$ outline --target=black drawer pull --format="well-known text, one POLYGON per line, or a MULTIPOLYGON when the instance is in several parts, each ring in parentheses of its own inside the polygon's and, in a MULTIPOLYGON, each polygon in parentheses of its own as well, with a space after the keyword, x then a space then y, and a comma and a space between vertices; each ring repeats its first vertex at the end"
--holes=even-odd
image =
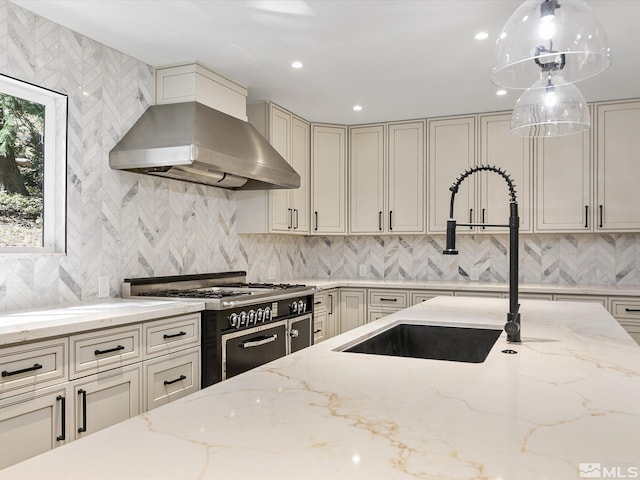
POLYGON ((119 346, 110 349, 104 350, 102 350, 96 349, 94 353, 96 355, 100 355, 108 353, 116 352, 117 351, 123 350, 126 348, 125 347, 121 345, 117 345, 119 346))
POLYGON ((322 301, 318 301, 314 302, 314 305, 319 305, 323 303, 322 301))
POLYGON ((66 398, 61 395, 56 396, 56 401, 61 401, 61 434, 55 438, 58 441, 64 441, 66 438, 66 398))
POLYGON ((316 331, 315 329, 313 333, 316 334, 323 332, 322 331, 322 329, 317 329, 316 331))
POLYGON ((14 371, 8 371, 6 370, 2 371, 1 375, 2 377, 6 377, 37 370, 41 369, 44 367, 40 364, 37 363, 30 367, 14 371))
POLYGON ((640 309, 626 308, 625 307, 625 311, 628 312, 640 312, 640 309))
POLYGON ((78 433, 82 433, 87 431, 87 412, 86 403, 87 393, 85 390, 81 389, 79 391, 78 389, 78 395, 82 395, 82 426, 77 429, 78 433))
POLYGON ((169 334, 164 334, 163 337, 165 339, 173 338, 183 336, 187 334, 186 332, 182 331, 178 332, 180 333, 175 334, 167 335, 169 334))
POLYGON ((173 384, 186 379, 187 377, 184 375, 179 375, 181 376, 171 381, 167 380, 164 381, 164 385, 168 385, 173 384))
POLYGON ((380 298, 380 301, 396 302, 399 300, 396 298, 380 298))

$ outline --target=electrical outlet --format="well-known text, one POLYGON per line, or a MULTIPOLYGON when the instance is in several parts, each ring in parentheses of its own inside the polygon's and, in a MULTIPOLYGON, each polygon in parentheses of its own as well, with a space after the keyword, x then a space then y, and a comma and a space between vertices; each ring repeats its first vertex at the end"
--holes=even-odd
POLYGON ((277 271, 275 266, 269 266, 268 268, 268 272, 267 277, 268 275, 268 280, 275 280, 277 275, 277 271))
POLYGON ((470 280, 475 281, 479 280, 479 268, 475 267, 472 267, 471 269, 470 276, 470 280))
POLYGON ((98 297, 101 298, 109 297, 109 277, 107 276, 102 276, 98 278, 98 297))
POLYGON ((369 275, 369 266, 367 265, 360 265, 359 268, 359 276, 362 277, 368 277, 369 275))

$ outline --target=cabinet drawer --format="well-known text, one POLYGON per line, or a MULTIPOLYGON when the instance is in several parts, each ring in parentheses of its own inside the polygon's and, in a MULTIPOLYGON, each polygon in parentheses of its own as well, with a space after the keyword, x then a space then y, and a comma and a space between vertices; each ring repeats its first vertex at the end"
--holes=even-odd
POLYGON ((314 344, 319 343, 327 338, 326 327, 327 329, 326 321, 327 317, 326 313, 319 315, 314 315, 314 323, 313 325, 314 329, 313 333, 314 337, 314 344))
POLYGON ((322 309, 322 308, 326 309, 328 305, 328 296, 326 292, 322 292, 314 295, 314 310, 317 309, 322 309))
POLYGON ((199 390, 200 386, 200 349, 196 347, 179 353, 144 362, 145 407, 147 411, 199 390))
POLYGON ((616 318, 640 319, 640 298, 611 298, 611 314, 616 318))
POLYGON ((620 323, 623 327, 636 342, 640 345, 640 322, 628 321, 620 321, 620 323))
POLYGON ((20 393, 26 390, 30 390, 67 381, 68 342, 67 337, 34 343, 0 348, 0 398, 6 397, 20 393))
POLYGON ((412 291, 410 294, 410 305, 415 305, 423 302, 437 296, 453 296, 453 292, 445 290, 421 290, 417 291, 412 291))
POLYGON ((200 339, 200 314, 192 314, 183 316, 175 317, 149 322, 143 324, 144 338, 145 345, 144 354, 145 358, 150 358, 184 349, 193 346, 199 345, 200 339))
POLYGON ((142 360, 141 343, 141 324, 122 327, 75 335, 70 337, 70 378, 76 378, 133 363, 142 360))
POLYGON ((589 302, 598 303, 602 304, 607 309, 608 301, 607 297, 603 297, 591 295, 567 294, 559 294, 554 296, 554 300, 557 301, 582 302, 589 302))
POLYGON ((370 289, 368 292, 368 303, 369 307, 388 307, 398 310, 396 309, 406 308, 408 295, 406 291, 390 290, 380 290, 370 289))

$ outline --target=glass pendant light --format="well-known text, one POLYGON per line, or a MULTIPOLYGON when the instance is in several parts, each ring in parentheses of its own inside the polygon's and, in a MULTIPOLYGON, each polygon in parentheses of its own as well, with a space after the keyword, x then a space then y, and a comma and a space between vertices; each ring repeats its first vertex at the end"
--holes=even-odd
POLYGON ((590 118, 588 106, 583 96, 576 86, 567 82, 559 73, 546 72, 542 74, 537 82, 523 93, 516 103, 512 115, 511 132, 517 135, 525 137, 541 137, 562 136, 582 132, 590 127, 590 118))
MULTIPOLYGON (((611 62, 610 51, 606 35, 591 9, 584 0, 527 0, 515 11, 505 25, 497 41, 496 48, 496 60, 491 77, 493 82, 501 87, 527 89, 540 75, 540 70, 549 71, 562 71, 562 77, 555 79, 566 83, 574 83, 594 76, 608 68, 611 62)), ((562 84, 556 83, 556 88, 562 84)))

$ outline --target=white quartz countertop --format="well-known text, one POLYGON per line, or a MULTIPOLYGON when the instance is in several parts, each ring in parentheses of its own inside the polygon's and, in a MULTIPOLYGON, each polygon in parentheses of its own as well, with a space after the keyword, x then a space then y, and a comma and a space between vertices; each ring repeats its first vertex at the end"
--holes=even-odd
POLYGON ((592 303, 574 303, 522 300, 523 343, 509 345, 503 332, 484 363, 476 364, 349 353, 333 350, 397 321, 503 327, 509 302, 505 299, 438 297, 275 361, 67 445, 0 471, 0 479, 32 479, 36 478, 95 479, 342 479, 578 479, 580 464, 598 464, 626 469, 640 464, 640 348, 602 306, 592 303), (500 353, 506 349, 517 350, 517 355, 500 353))
MULTIPOLYGON (((365 288, 372 288, 446 290, 451 290, 507 293, 509 289, 509 283, 460 281, 446 281, 390 280, 358 278, 294 278, 286 281, 289 283, 313 285, 322 290, 340 287, 365 288)), ((519 293, 541 293, 592 295, 635 296, 640 296, 640 285, 567 285, 536 283, 519 283, 519 293)))
POLYGON ((202 311, 205 305, 198 301, 174 301, 134 299, 111 299, 100 302, 88 303, 37 310, 9 313, 0 316, 0 346, 7 345, 12 343, 36 340, 56 336, 66 335, 80 331, 117 326, 158 318, 202 311))

